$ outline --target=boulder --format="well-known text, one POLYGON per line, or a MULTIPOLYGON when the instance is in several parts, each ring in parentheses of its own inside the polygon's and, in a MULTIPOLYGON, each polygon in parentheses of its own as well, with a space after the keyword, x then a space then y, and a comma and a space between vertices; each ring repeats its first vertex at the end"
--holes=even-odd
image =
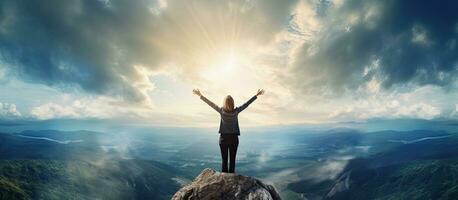
POLYGON ((221 173, 208 168, 202 171, 201 174, 197 176, 193 182, 179 190, 172 198, 172 200, 213 200, 217 199, 222 200, 271 200, 280 200, 281 198, 273 186, 266 184, 259 180, 254 178, 236 174, 228 173, 221 173))

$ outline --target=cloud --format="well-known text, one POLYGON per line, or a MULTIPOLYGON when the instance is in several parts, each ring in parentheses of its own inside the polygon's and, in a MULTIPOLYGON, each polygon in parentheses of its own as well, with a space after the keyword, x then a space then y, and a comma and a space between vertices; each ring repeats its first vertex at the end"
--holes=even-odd
POLYGON ((372 119, 378 119, 382 118, 387 119, 412 118, 424 119, 431 120, 431 119, 446 118, 454 112, 454 102, 450 102, 450 99, 456 98, 455 94, 451 93, 439 86, 428 85, 419 87, 415 89, 400 89, 400 88, 390 91, 379 91, 373 92, 371 88, 372 82, 368 82, 365 88, 351 94, 355 97, 339 102, 342 104, 334 109, 327 117, 331 120, 343 121, 348 120, 357 120, 361 121, 372 119), (436 98, 428 98, 432 96, 436 96, 436 98))
MULTIPOLYGON (((420 85, 431 84, 443 86, 447 86, 456 80, 458 65, 458 49, 455 44, 458 39, 458 34, 455 27, 458 22, 458 14, 453 8, 458 6, 456 1, 443 1, 439 2, 427 1, 366 1, 351 0, 338 3, 331 1, 318 9, 315 18, 320 19, 321 27, 311 40, 306 41, 297 53, 291 72, 293 75, 286 81, 307 93, 327 93, 330 88, 332 94, 341 94, 350 89, 354 89, 376 77, 381 81, 382 89, 387 89, 395 85, 402 85, 412 83, 420 85), (374 62, 378 62, 378 67, 369 73, 364 73, 374 62)), ((306 26, 303 31, 308 31, 306 26)))
POLYGON ((32 85, 40 84, 55 88, 63 94, 75 94, 72 101, 60 102, 38 92, 38 87, 30 89, 46 103, 29 102, 26 95, 16 95, 21 101, 12 101, 31 112, 22 114, 40 119, 69 118, 104 118, 139 115, 146 121, 165 122, 180 124, 208 123, 212 112, 202 113, 203 106, 200 101, 189 102, 191 86, 201 87, 207 95, 217 101, 217 96, 229 93, 241 101, 252 94, 242 88, 266 87, 268 93, 253 108, 255 112, 243 114, 240 119, 251 124, 321 122, 329 120, 347 120, 386 117, 390 118, 415 117, 429 119, 453 115, 450 99, 456 99, 457 81, 457 65, 458 15, 453 9, 457 4, 452 1, 431 2, 419 1, 296 0, 280 1, 243 0, 225 1, 201 0, 192 1, 176 0, 158 0, 134 1, 112 0, 106 1, 74 0, 68 1, 48 0, 31 2, 7 0, 0 2, 0 81, 13 77, 32 85), (209 70, 220 64, 221 56, 236 51, 241 57, 238 68, 209 70), (428 96, 418 95, 417 91, 432 89, 428 96), (161 74, 178 81, 163 81, 161 74), (141 104, 145 110, 137 108, 141 104))
POLYGON ((388 104, 379 105, 379 107, 375 108, 370 107, 369 103, 362 101, 357 101, 363 105, 354 105, 346 106, 333 112, 329 116, 329 118, 343 120, 343 121, 351 119, 358 120, 367 120, 373 118, 408 118, 429 119, 433 119, 438 117, 442 114, 440 108, 424 103, 417 103, 410 105, 401 105, 398 101, 394 100, 392 101, 386 103, 388 104))
POLYGON ((332 157, 324 162, 322 166, 317 169, 313 176, 319 180, 334 179, 343 171, 350 160, 354 158, 354 156, 348 155, 347 156, 333 157, 332 157))
POLYGON ((122 104, 115 99, 108 97, 101 96, 95 97, 88 97, 80 98, 70 97, 70 95, 64 95, 60 102, 50 102, 33 107, 30 111, 30 117, 33 119, 45 120, 52 119, 102 119, 115 118, 121 116, 128 118, 134 115, 138 117, 146 112, 144 107, 140 110, 136 110, 136 107, 129 107, 124 104, 122 104))
POLYGON ((12 118, 16 118, 21 117, 21 114, 17 109, 15 104, 4 103, 0 102, 0 118, 7 118, 11 119, 12 118))
POLYGON ((163 1, 133 1, 113 0, 107 1, 77 0, 68 1, 52 0, 28 2, 22 1, 7 0, 0 3, 0 59, 8 65, 9 73, 27 81, 69 90, 76 88, 90 93, 107 95, 134 102, 143 102, 148 100, 147 91, 153 89, 146 72, 164 70, 164 66, 172 63, 179 66, 182 77, 193 78, 194 68, 202 64, 198 57, 211 57, 208 53, 233 43, 242 43, 249 41, 259 44, 270 40, 282 28, 282 24, 295 4, 296 0, 282 1, 243 1, 217 2, 208 0, 196 1, 163 1))
POLYGON ((107 96, 83 96, 76 94, 62 94, 58 93, 52 100, 49 100, 44 103, 32 106, 22 115, 22 119, 35 121, 48 120, 74 120, 72 121, 85 120, 96 121, 100 123, 110 121, 115 124, 144 124, 162 126, 193 126, 197 125, 208 126, 208 118, 199 113, 192 112, 184 113, 180 113, 181 110, 172 106, 165 108, 161 105, 154 105, 150 107, 146 107, 143 105, 138 105, 127 102, 120 102, 118 99, 107 96))
MULTIPOLYGON (((49 0, 45 2, 4 1, 0 4, 2 19, 2 30, 0 38, 0 51, 2 60, 10 65, 12 75, 17 75, 29 81, 53 86, 62 87, 76 86, 88 92, 119 95, 128 100, 142 100, 145 96, 130 83, 136 83, 141 76, 132 66, 132 58, 145 56, 146 52, 152 52, 143 44, 142 32, 135 31, 136 26, 148 27, 152 26, 146 21, 147 13, 142 12, 142 3, 118 5, 113 4, 113 9, 108 8, 100 1, 76 1, 66 2, 49 0)), ((150 61, 154 60, 154 54, 149 56, 150 61)))

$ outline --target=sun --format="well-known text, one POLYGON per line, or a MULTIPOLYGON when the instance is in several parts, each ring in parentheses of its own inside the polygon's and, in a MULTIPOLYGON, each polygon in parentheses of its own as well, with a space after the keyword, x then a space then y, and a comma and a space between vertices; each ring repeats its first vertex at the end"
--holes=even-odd
POLYGON ((239 62, 240 59, 238 55, 234 53, 230 53, 230 54, 225 56, 225 57, 221 59, 221 63, 219 64, 217 64, 221 67, 221 71, 230 72, 230 71, 235 69, 240 63, 239 62))
POLYGON ((215 54, 207 58, 207 63, 201 71, 200 75, 205 79, 209 81, 214 81, 219 79, 222 77, 227 77, 225 78, 231 77, 240 72, 241 68, 246 64, 246 58, 240 55, 238 52, 231 51, 229 52, 223 52, 215 54))
POLYGON ((206 65, 199 70, 199 74, 204 82, 202 89, 206 89, 215 91, 215 94, 222 96, 229 94, 237 96, 245 95, 246 89, 258 87, 258 75, 262 72, 256 71, 256 67, 253 67, 252 57, 245 51, 223 51, 213 54, 209 54, 206 65))

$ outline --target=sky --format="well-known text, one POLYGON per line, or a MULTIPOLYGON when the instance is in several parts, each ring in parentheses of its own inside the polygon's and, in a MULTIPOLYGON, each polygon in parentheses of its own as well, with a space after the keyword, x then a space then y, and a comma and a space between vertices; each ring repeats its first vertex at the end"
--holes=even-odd
POLYGON ((249 126, 338 123, 343 122, 365 122, 375 120, 458 120, 458 3, 452 0, 435 1, 431 0, 420 1, 334 0, 142 0, 129 1, 121 0, 44 0, 40 1, 0 0, 0 119, 13 121, 78 120, 94 121, 102 120, 163 126, 217 126, 219 119, 217 113, 192 94, 192 88, 199 88, 206 97, 221 105, 225 96, 229 94, 233 96, 237 105, 244 103, 261 87, 267 92, 255 101, 240 117, 241 124, 249 126))

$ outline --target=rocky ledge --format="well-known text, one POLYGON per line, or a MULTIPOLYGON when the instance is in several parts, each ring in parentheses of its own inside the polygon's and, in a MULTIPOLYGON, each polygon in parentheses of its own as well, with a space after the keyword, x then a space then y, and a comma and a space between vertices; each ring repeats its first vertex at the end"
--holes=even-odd
POLYGON ((212 169, 207 169, 202 170, 201 174, 197 176, 193 182, 179 190, 172 198, 172 200, 213 200, 217 199, 224 200, 240 200, 244 199, 249 200, 282 200, 273 186, 266 184, 259 180, 254 178, 240 175, 237 174, 223 173, 218 172, 212 169))

